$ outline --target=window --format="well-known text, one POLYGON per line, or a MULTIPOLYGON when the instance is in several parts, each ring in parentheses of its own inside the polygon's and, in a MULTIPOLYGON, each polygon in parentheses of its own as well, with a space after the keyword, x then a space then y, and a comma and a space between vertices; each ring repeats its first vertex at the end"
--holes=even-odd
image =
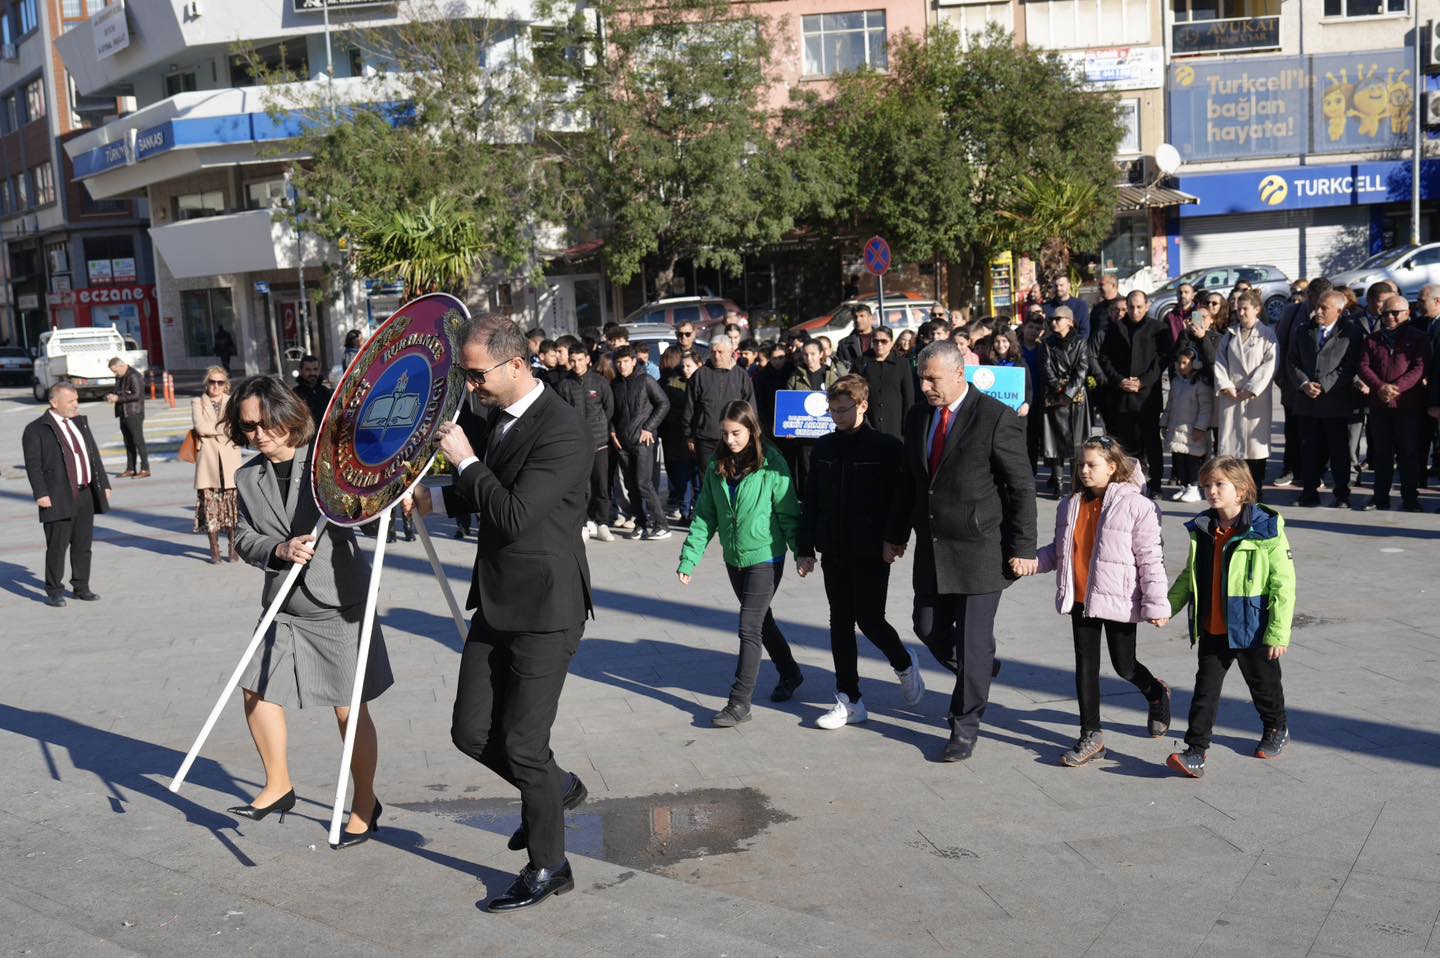
MULTIPOLYGON (((1279 16, 1281 12, 1281 0, 1174 0, 1175 21, 1180 22, 1197 22, 1221 19, 1242 19, 1269 16, 1279 16)), ((1326 0, 1327 4, 1334 0, 1326 0)))
POLYGON ((23 35, 35 29, 38 25, 37 0, 21 0, 18 6, 20 23, 20 34, 23 35))
POLYGON ((0 180, 0 215, 9 215, 12 211, 11 195, 10 184, 8 180, 0 180))
POLYGON ((185 220, 221 214, 225 212, 224 191, 216 190, 203 192, 177 195, 174 199, 176 220, 185 220))
POLYGON ((129 213, 129 201, 124 199, 111 199, 97 200, 92 197, 88 189, 83 187, 79 190, 81 199, 81 206, 80 211, 82 215, 97 215, 102 214, 129 213))
POLYGON ((802 21, 804 40, 804 74, 808 76, 826 76, 855 71, 867 67, 881 71, 888 67, 888 54, 885 11, 873 11, 803 16, 802 21))
POLYGON ((1124 132, 1117 147, 1117 153, 1124 155, 1137 154, 1141 152, 1140 113, 1140 99, 1131 98, 1118 101, 1118 117, 1122 125, 1124 132))
POLYGON ((673 325, 677 327, 685 323, 689 323, 698 326, 701 319, 699 306, 682 306, 673 308, 672 312, 673 320, 673 325))
POLYGON ((25 86, 24 92, 25 98, 27 122, 42 118, 46 115, 46 100, 43 82, 43 78, 37 78, 25 86))
POLYGON ((5 132, 10 132, 18 129, 21 123, 20 116, 20 109, 17 97, 13 94, 3 97, 3 112, 0 112, 0 124, 3 124, 5 132))
POLYGON ((55 202, 55 188, 52 163, 47 161, 32 169, 35 201, 38 204, 47 204, 55 202))
POLYGON ((45 251, 49 270, 52 274, 69 272, 68 251, 64 242, 60 242, 46 245, 45 251))
POLYGON ((84 18, 86 14, 85 9, 84 0, 62 0, 62 18, 67 19, 77 19, 84 18))
MULTIPOLYGON (((1058 49, 1137 44, 1148 44, 1151 40, 1149 5, 1125 0, 1048 0, 1048 2, 1028 3, 1023 5, 1027 36, 1030 43, 1058 49)), ((1187 0, 1176 0, 1177 20, 1185 15, 1181 7, 1187 0)), ((1220 0, 1190 0, 1194 3, 1214 3, 1220 0)))
POLYGON ((191 70, 167 74, 164 78, 165 97, 169 97, 184 92, 191 92, 197 90, 197 71, 191 70))
POLYGON ((1327 17, 1348 17, 1352 18, 1400 14, 1405 14, 1408 10, 1407 0, 1325 0, 1323 15, 1327 17))
POLYGON ((283 204, 286 197, 286 186, 283 177, 248 183, 246 187, 246 210, 265 209, 283 204))
POLYGON ((222 327, 236 340, 231 291, 227 288, 182 291, 180 296, 186 346, 188 355, 192 357, 206 357, 214 355, 215 330, 222 327))
MULTIPOLYGON (((254 51, 254 57, 271 73, 283 72, 301 79, 309 78, 309 71, 304 38, 299 38, 290 44, 274 44, 254 51)), ((241 87, 257 85, 257 78, 246 58, 233 55, 230 59, 231 87, 241 87)))
POLYGON ((17 212, 22 211, 31 205, 27 177, 17 173, 12 179, 12 188, 15 198, 15 208, 17 212))

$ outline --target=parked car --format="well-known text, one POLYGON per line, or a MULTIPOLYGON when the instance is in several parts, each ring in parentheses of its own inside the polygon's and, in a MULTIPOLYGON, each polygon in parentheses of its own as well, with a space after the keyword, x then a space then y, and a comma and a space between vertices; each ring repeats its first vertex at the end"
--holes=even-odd
POLYGON ((44 402, 53 383, 64 381, 73 384, 82 398, 102 395, 115 389, 115 377, 108 367, 109 360, 118 357, 142 373, 148 371, 148 354, 144 351, 131 348, 133 341, 127 341, 115 326, 55 329, 40 334, 38 345, 38 353, 33 365, 32 389, 35 400, 44 402))
POLYGON ((635 324, 656 324, 674 327, 686 321, 696 324, 697 332, 707 331, 712 327, 723 322, 727 310, 734 310, 740 314, 739 325, 748 328, 748 321, 743 310, 731 300, 719 297, 693 296, 687 297, 664 298, 645 305, 625 317, 621 324, 628 326, 635 324))
POLYGON ((1440 242, 1417 246, 1408 245, 1376 254, 1353 269, 1334 274, 1331 279, 1336 286, 1351 289, 1363 300, 1369 286, 1382 280, 1391 280, 1408 300, 1417 300, 1422 287, 1429 284, 1440 284, 1440 242))
MULTIPOLYGON (((623 324, 627 332, 629 342, 634 346, 643 342, 651 348, 651 360, 658 365, 660 357, 667 348, 678 345, 674 327, 657 323, 642 323, 632 324, 623 324)), ((708 341, 702 342, 697 329, 697 337, 693 348, 702 360, 708 357, 709 352, 708 341)))
POLYGON ((1186 282, 1207 293, 1219 293, 1225 296, 1241 281, 1247 282, 1261 294, 1264 320, 1272 324, 1278 322, 1281 312, 1290 299, 1290 279, 1274 265, 1245 265, 1214 266, 1190 271, 1169 281, 1149 293, 1151 304, 1149 315, 1155 318, 1163 317, 1178 300, 1178 288, 1186 282))
MULTIPOLYGON (((797 327, 812 335, 825 335, 835 346, 854 329, 854 311, 862 304, 869 307, 873 312, 878 311, 878 297, 873 294, 844 301, 824 315, 802 323, 797 327)), ((930 318, 931 310, 937 305, 935 301, 913 293, 886 294, 882 324, 898 333, 904 330, 916 330, 930 318)))
POLYGON ((33 372, 33 363, 29 355, 22 347, 0 347, 0 381, 15 385, 27 385, 31 383, 33 372))

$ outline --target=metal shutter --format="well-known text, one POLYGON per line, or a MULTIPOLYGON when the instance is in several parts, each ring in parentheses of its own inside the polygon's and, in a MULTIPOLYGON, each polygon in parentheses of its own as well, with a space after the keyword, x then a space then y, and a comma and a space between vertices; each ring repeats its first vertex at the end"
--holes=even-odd
POLYGON ((1347 208, 1269 213, 1235 214, 1182 221, 1180 271, 1236 264, 1261 264, 1277 266, 1288 278, 1315 277, 1347 269, 1365 257, 1370 235, 1368 207, 1347 208))

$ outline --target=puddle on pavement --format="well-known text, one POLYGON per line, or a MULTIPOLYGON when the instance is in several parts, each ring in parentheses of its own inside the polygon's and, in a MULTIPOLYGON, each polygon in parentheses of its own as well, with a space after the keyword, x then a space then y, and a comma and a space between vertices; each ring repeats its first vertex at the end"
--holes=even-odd
MULTIPOLYGON (((578 808, 566 813, 566 849, 570 852, 645 871, 656 871, 689 859, 744 851, 747 843, 772 825, 794 819, 771 806, 767 796, 753 788, 726 789, 714 788, 627 798, 590 799, 578 808)), ((520 824, 519 800, 458 798, 402 805, 409 810, 441 815, 463 824, 508 837, 520 824)))

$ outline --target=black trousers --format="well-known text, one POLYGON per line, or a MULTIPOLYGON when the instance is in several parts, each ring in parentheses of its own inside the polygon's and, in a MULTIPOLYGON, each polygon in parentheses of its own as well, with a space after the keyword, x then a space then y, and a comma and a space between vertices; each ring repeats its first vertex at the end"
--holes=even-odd
POLYGON ((1198 484, 1199 470, 1202 464, 1202 457, 1172 451, 1171 455, 1172 463, 1172 473, 1175 483, 1182 486, 1198 484))
POLYGON ((1263 501, 1263 494, 1268 460, 1264 458, 1257 459, 1245 459, 1246 463, 1256 487, 1257 495, 1257 501, 1263 501))
POLYGON ((1164 470, 1163 453, 1163 444, 1159 423, 1159 412, 1146 408, 1132 413, 1111 413, 1106 420, 1108 431, 1130 455, 1142 461, 1150 490, 1160 490, 1164 470))
POLYGON ((1303 441, 1303 417, 1286 407, 1284 411, 1284 420, 1283 427, 1284 445, 1281 470, 1282 475, 1290 475, 1293 479, 1302 475, 1303 465, 1302 451, 1303 441))
POLYGON ((620 468, 628 492, 630 513, 640 528, 653 530, 667 529, 668 525, 655 483, 657 444, 622 448, 618 453, 620 468))
POLYGON ((550 746, 550 733, 571 658, 578 649, 584 623, 563 631, 542 633, 505 633, 489 629, 477 612, 462 654, 451 732, 455 746, 521 791, 522 819, 529 836, 529 863, 536 868, 555 868, 564 862, 563 805, 565 775, 555 762, 550 746))
POLYGON ((662 427, 661 439, 664 467, 668 482, 667 505, 687 516, 693 508, 693 501, 696 493, 693 487, 696 478, 695 459, 689 451, 684 438, 676 429, 662 427))
POLYGON ((1082 603, 1077 603, 1071 612, 1076 668, 1076 692, 1080 714, 1081 734, 1101 731, 1100 714, 1100 646, 1102 629, 1107 643, 1111 663, 1117 675, 1140 690, 1148 702, 1160 697, 1162 689, 1153 675, 1136 657, 1136 624, 1087 617, 1082 603))
POLYGON ((72 589, 77 593, 89 591, 94 520, 94 505, 90 487, 77 490, 75 500, 75 515, 71 518, 43 523, 46 544, 45 565, 45 588, 49 596, 58 597, 64 594, 64 576, 67 551, 70 557, 72 589))
POLYGON ((1242 674, 1250 690, 1252 701, 1266 729, 1287 727, 1280 660, 1269 660, 1267 647, 1260 645, 1240 650, 1231 649, 1225 636, 1202 634, 1198 646, 1198 665, 1185 740, 1187 745, 1208 750, 1219 706, 1224 679, 1232 662, 1238 662, 1242 674))
POLYGON ((950 717, 958 721, 957 729, 963 737, 975 738, 987 704, 996 649, 994 623, 1002 592, 971 595, 916 593, 913 620, 915 633, 943 666, 957 675, 950 705, 950 717))
POLYGON ((697 439, 695 441, 696 450, 695 457, 697 476, 695 481, 697 499, 709 465, 716 453, 720 441, 716 439, 697 439))
POLYGON ((738 631, 740 646, 737 667, 729 698, 731 704, 748 707, 751 703, 757 681, 762 648, 768 654, 782 676, 792 675, 799 670, 790 648, 774 619, 770 605, 783 574, 783 560, 740 568, 727 565, 727 573, 736 596, 741 602, 738 631))
POLYGON ((596 449, 592 464, 592 468, 589 481, 589 494, 588 519, 598 525, 608 525, 611 519, 610 482, 610 450, 608 445, 596 449))
POLYGON ((1370 428, 1369 460, 1375 474, 1373 490, 1374 497, 1381 502, 1388 501, 1397 461, 1399 470, 1402 501, 1407 505, 1417 503, 1422 463, 1419 448, 1422 418, 1428 418, 1422 410, 1387 410, 1371 410, 1369 418, 1370 428))
POLYGON ((1351 464, 1350 427, 1346 417, 1305 417, 1303 421, 1303 454, 1304 470, 1303 495, 1317 495, 1327 460, 1331 471, 1334 495, 1339 499, 1348 499, 1351 476, 1351 464))
POLYGON ((886 657, 892 668, 898 672, 910 668, 914 661, 896 631, 886 620, 885 613, 890 567, 878 558, 867 561, 843 556, 825 555, 822 564, 823 581, 830 610, 830 634, 836 679, 836 689, 854 701, 859 701, 858 651, 855 634, 856 625, 886 657))
POLYGON ((127 471, 136 471, 138 466, 138 471, 148 471, 148 452, 143 430, 144 418, 143 414, 120 416, 120 428, 126 451, 127 471))

